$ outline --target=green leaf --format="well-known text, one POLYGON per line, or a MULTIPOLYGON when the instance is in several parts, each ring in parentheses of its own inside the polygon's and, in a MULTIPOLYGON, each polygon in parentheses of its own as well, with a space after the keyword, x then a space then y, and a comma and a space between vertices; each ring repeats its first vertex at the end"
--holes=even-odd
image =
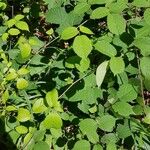
POLYGON ((53 8, 52 8, 47 12, 46 17, 47 22, 58 24, 60 24, 66 20, 68 16, 64 8, 62 7, 55 7, 53 8))
POLYGON ((80 26, 79 28, 81 32, 85 33, 86 34, 94 34, 90 29, 84 26, 80 26))
POLYGON ((23 89, 27 88, 29 84, 28 81, 22 78, 19 78, 17 81, 17 88, 21 90, 22 89, 23 89))
POLYGON ((6 3, 2 2, 0 2, 0 9, 4 10, 7 6, 6 3))
POLYGON ((34 114, 35 113, 42 113, 47 110, 47 108, 44 104, 43 98, 41 98, 37 100, 36 99, 35 104, 34 102, 32 109, 34 114))
POLYGON ((17 23, 15 23, 15 25, 18 29, 22 30, 29 31, 29 27, 27 23, 23 21, 17 21, 17 23))
POLYGON ((47 129, 55 128, 56 129, 60 129, 62 126, 62 120, 60 116, 56 113, 50 113, 50 114, 46 116, 45 120, 42 122, 44 127, 47 129))
POLYGON ((145 116, 143 121, 147 124, 150 124, 150 113, 147 113, 149 114, 145 114, 147 115, 145 116))
POLYGON ((18 21, 24 18, 24 15, 18 14, 19 15, 15 15, 14 19, 17 21, 18 21))
POLYGON ((150 1, 148 0, 141 0, 143 1, 139 0, 134 0, 132 3, 133 6, 140 7, 150 7, 150 1))
POLYGON ((113 131, 113 129, 115 126, 116 120, 113 116, 109 115, 106 115, 102 116, 102 117, 98 119, 99 127, 101 129, 105 131, 109 132, 113 131))
POLYGON ((147 68, 150 68, 150 57, 143 57, 142 59, 141 57, 140 64, 141 71, 144 77, 148 80, 150 80, 150 69, 147 68))
POLYGON ((87 135, 87 139, 88 138, 90 142, 95 143, 97 143, 99 141, 99 137, 96 131, 97 131, 97 125, 96 121, 95 121, 92 119, 85 119, 81 121, 79 125, 80 127, 80 129, 84 135, 87 135))
POLYGON ((132 111, 132 106, 125 102, 121 102, 123 101, 115 103, 112 107, 116 113, 117 111, 118 113, 119 114, 126 117, 132 114, 134 114, 133 109, 132 111))
POLYGON ((109 144, 111 142, 112 143, 116 143, 117 141, 117 135, 114 133, 106 133, 108 134, 103 134, 105 135, 101 138, 101 142, 104 144, 109 144))
POLYGON ((101 63, 98 67, 96 71, 96 82, 98 87, 100 87, 103 81, 106 74, 107 69, 108 65, 108 61, 104 61, 106 62, 101 63))
POLYGON ((109 14, 107 18, 108 29, 114 34, 119 35, 123 33, 124 31, 125 33, 126 23, 126 22, 124 18, 119 14, 109 14))
POLYGON ((50 146, 45 142, 44 141, 41 141, 37 142, 34 146, 33 150, 50 150, 50 146))
POLYGON ((111 142, 107 144, 106 150, 117 150, 116 144, 111 142))
POLYGON ((150 8, 147 8, 145 12, 144 13, 144 19, 149 26, 150 24, 150 8))
POLYGON ((15 28, 12 28, 8 30, 8 33, 13 36, 20 34, 20 31, 19 30, 15 28))
POLYGON ((17 119, 21 122, 25 122, 31 119, 31 115, 29 111, 30 110, 28 110, 24 108, 19 108, 18 110, 18 114, 17 119))
POLYGON ((117 13, 119 14, 122 13, 123 10, 129 7, 127 7, 128 1, 126 0, 119 0, 116 2, 114 2, 108 5, 110 12, 117 13))
POLYGON ((74 52, 79 56, 84 59, 88 58, 87 57, 90 53, 92 49, 92 43, 90 39, 86 36, 84 35, 80 35, 82 36, 78 36, 74 39, 73 46, 74 52))
POLYGON ((128 124, 123 124, 125 125, 120 124, 118 125, 116 130, 119 137, 120 138, 126 138, 130 136, 131 134, 130 128, 129 128, 128 124))
POLYGON ((90 9, 90 5, 89 5, 86 3, 82 2, 80 3, 74 7, 73 13, 74 12, 76 14, 80 15, 86 12, 90 9))
POLYGON ((80 64, 75 64, 76 68, 81 72, 82 72, 86 71, 89 67, 90 66, 90 62, 89 58, 85 58, 87 59, 81 59, 80 64))
POLYGON ((16 20, 15 19, 11 19, 6 22, 6 23, 9 28, 13 26, 14 24, 15 26, 16 20))
POLYGON ((90 143, 86 140, 80 140, 76 142, 73 148, 73 150, 90 150, 90 143))
POLYGON ((76 29, 78 28, 73 27, 69 27, 65 29, 64 29, 61 35, 61 38, 64 40, 68 40, 72 38, 78 34, 80 32, 76 29))
POLYGON ((96 8, 92 13, 90 17, 92 19, 100 19, 106 17, 109 13, 109 9, 105 7, 98 7, 100 8, 96 8))
POLYGON ((134 44, 134 45, 140 49, 141 50, 141 54, 144 56, 149 56, 150 54, 150 47, 149 42, 150 44, 150 38, 148 37, 143 37, 141 38, 135 39, 134 44))
POLYGON ((98 145, 94 145, 93 150, 103 150, 103 147, 102 146, 97 144, 98 145))
POLYGON ((28 132, 28 131, 27 127, 21 125, 19 126, 18 126, 15 128, 18 133, 20 134, 24 134, 28 132))
POLYGON ((114 75, 118 74, 123 73, 125 69, 125 65, 124 60, 120 57, 112 57, 110 60, 110 68, 114 75))
POLYGON ((26 58, 30 56, 31 51, 31 47, 30 44, 26 43, 21 44, 23 43, 19 44, 20 50, 21 50, 21 54, 22 58, 26 58))
POLYGON ((58 91, 55 89, 54 89, 51 91, 46 93, 46 101, 50 107, 57 107, 58 105, 58 91))
POLYGON ((105 4, 106 2, 106 0, 88 0, 88 3, 92 5, 95 4, 105 4))
POLYGON ((95 49, 102 53, 102 54, 106 55, 110 57, 114 57, 117 53, 117 52, 114 46, 107 42, 108 41, 103 40, 101 41, 96 42, 95 46, 94 44, 95 49))
POLYGON ((126 102, 130 102, 136 99, 138 94, 135 88, 130 84, 125 84, 121 85, 118 92, 117 91, 117 96, 121 101, 126 102))

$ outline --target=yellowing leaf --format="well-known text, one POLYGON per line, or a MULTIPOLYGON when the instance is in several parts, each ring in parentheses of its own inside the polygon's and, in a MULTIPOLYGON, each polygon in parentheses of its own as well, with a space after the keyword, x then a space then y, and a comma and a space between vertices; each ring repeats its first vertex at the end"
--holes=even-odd
POLYGON ((17 81, 17 88, 20 89, 24 89, 28 87, 28 81, 22 78, 19 78, 17 81))
POLYGON ((46 96, 46 100, 48 104, 50 107, 54 107, 58 106, 58 91, 55 89, 53 89, 53 90, 47 93, 46 96))
POLYGON ((8 33, 4 33, 3 35, 2 33, 2 39, 3 41, 7 41, 7 40, 9 36, 9 34, 8 33))
POLYGON ((36 103, 34 103, 32 108, 34 113, 43 113, 46 109, 47 111, 47 108, 44 104, 44 102, 42 98, 39 99, 34 102, 36 103))
POLYGON ((31 47, 30 44, 26 43, 22 44, 19 45, 21 52, 21 54, 22 58, 26 58, 30 56, 31 51, 31 47))
POLYGON ((28 132, 28 131, 27 127, 21 125, 19 126, 18 126, 15 128, 18 133, 20 134, 24 134, 28 132))
POLYGON ((54 31, 52 28, 50 29, 46 32, 46 34, 51 35, 55 32, 54 31))
POLYGON ((19 14, 17 15, 16 15, 14 19, 17 21, 18 21, 24 18, 24 15, 19 14))
POLYGON ((69 27, 65 29, 64 29, 61 35, 61 37, 63 40, 67 40, 72 38, 78 34, 80 32, 76 29, 78 28, 73 27, 69 27))
POLYGON ((84 26, 80 26, 79 28, 81 32, 88 34, 94 34, 90 29, 84 26))
POLYGON ((14 24, 15 26, 16 20, 15 19, 11 19, 6 22, 6 23, 9 28, 13 26, 14 24))
POLYGON ((16 78, 17 78, 18 75, 17 74, 15 70, 14 70, 7 75, 6 76, 6 80, 12 80, 16 78))
POLYGON ((20 34, 20 31, 19 30, 15 28, 12 28, 8 30, 8 33, 13 36, 20 34))
POLYGON ((5 104, 9 97, 9 93, 7 89, 2 95, 2 103, 5 104))
POLYGON ((29 73, 29 70, 25 68, 21 67, 23 68, 21 68, 16 72, 20 75, 25 75, 29 73))
POLYGON ((120 57, 112 57, 110 60, 110 67, 111 71, 115 74, 113 75, 119 74, 123 72, 124 72, 125 68, 125 64, 122 58, 120 57))
POLYGON ((31 119, 31 115, 29 111, 30 110, 28 110, 24 108, 19 108, 18 110, 18 114, 17 119, 21 122, 25 122, 31 119))
POLYGON ((101 63, 98 67, 96 71, 96 82, 98 87, 100 87, 103 81, 106 74, 108 63, 108 61, 104 61, 106 62, 101 63))
POLYGON ((60 129, 62 126, 62 120, 60 116, 56 113, 51 113, 47 116, 46 116, 45 120, 42 122, 44 127, 47 129, 55 128, 56 129, 60 129))
POLYGON ((6 111, 10 111, 8 112, 12 111, 16 111, 17 109, 15 106, 11 105, 6 107, 6 111))
POLYGON ((84 35, 80 35, 82 36, 78 36, 74 39, 73 46, 74 52, 79 56, 84 59, 88 58, 87 57, 90 53, 92 49, 92 43, 90 39, 86 36, 84 35))
POLYGON ((19 29, 22 30, 29 31, 29 28, 27 23, 23 21, 16 21, 18 22, 14 25, 19 29))

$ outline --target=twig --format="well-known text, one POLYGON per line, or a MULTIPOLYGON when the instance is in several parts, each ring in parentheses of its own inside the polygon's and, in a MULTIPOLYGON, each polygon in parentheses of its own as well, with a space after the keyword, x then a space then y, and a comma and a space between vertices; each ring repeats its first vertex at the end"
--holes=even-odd
MULTIPOLYGON (((35 54, 36 56, 38 54, 49 45, 55 41, 59 38, 59 36, 57 37, 51 41, 46 44, 38 50, 35 54)), ((30 64, 31 60, 32 59, 34 55, 29 59, 29 60, 25 66, 26 67, 30 64)))
POLYGON ((141 94, 143 101, 144 104, 144 92, 143 94, 144 88, 143 89, 144 85, 143 87, 144 84, 143 83, 141 70, 140 67, 140 59, 138 55, 137 48, 136 50, 136 54, 138 67, 138 73, 140 81, 140 86, 141 94))
POLYGON ((93 72, 90 72, 88 73, 81 78, 78 79, 74 82, 61 94, 58 99, 62 98, 65 93, 69 91, 71 87, 80 81, 84 78, 92 73, 93 72))

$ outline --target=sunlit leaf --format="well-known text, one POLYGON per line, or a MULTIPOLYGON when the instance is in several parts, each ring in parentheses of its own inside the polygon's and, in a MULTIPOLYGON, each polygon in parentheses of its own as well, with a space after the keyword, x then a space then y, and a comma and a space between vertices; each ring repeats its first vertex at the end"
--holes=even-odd
POLYGON ((109 62, 108 61, 104 61, 106 62, 101 63, 98 67, 96 71, 96 82, 98 87, 100 87, 103 81, 106 74, 107 68, 109 62))
POLYGON ((19 108, 18 110, 18 114, 17 119, 21 122, 25 122, 31 119, 31 115, 29 111, 30 110, 28 110, 24 108, 19 108))

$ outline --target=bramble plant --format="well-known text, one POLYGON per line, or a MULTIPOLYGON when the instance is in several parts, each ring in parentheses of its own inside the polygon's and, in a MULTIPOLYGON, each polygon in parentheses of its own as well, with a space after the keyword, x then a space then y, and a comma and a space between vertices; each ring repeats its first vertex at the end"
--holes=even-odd
POLYGON ((0 144, 4 149, 35 150, 122 150, 150 150, 150 106, 149 108, 150 90, 150 0, 36 0, 12 0, 0 0, 0 92, 0 144))

